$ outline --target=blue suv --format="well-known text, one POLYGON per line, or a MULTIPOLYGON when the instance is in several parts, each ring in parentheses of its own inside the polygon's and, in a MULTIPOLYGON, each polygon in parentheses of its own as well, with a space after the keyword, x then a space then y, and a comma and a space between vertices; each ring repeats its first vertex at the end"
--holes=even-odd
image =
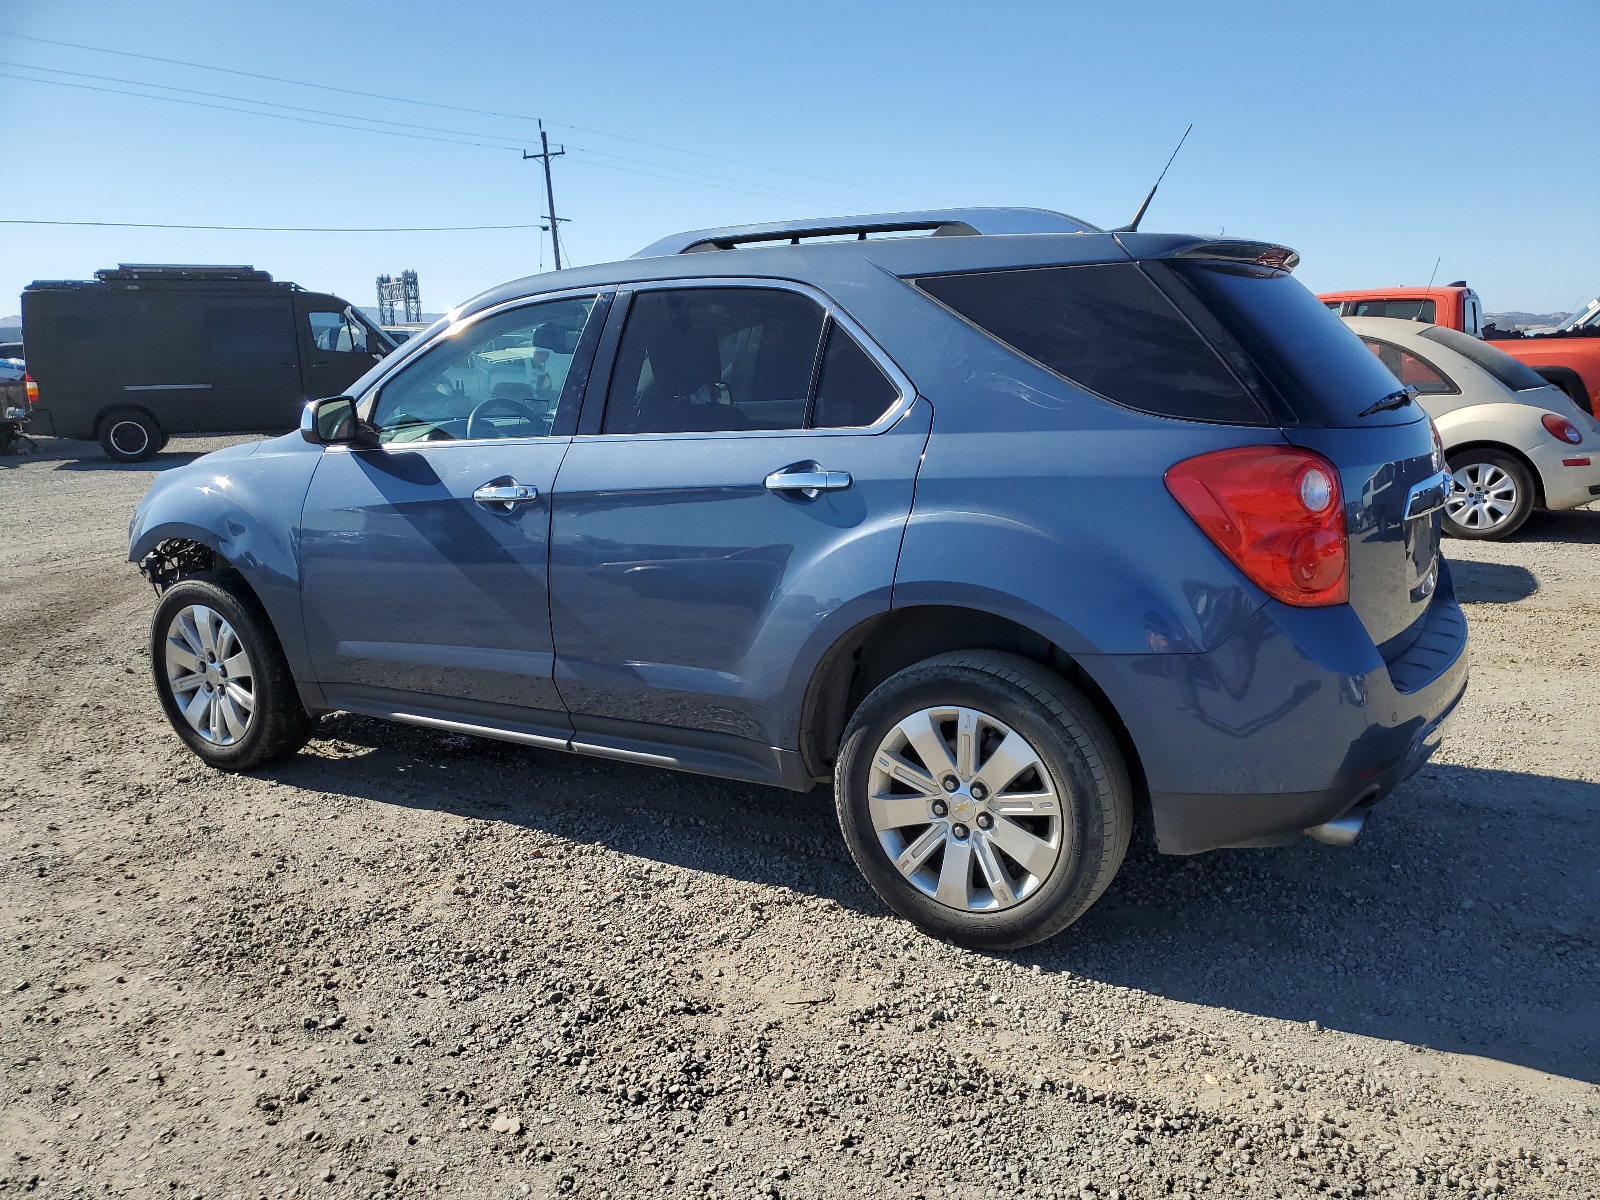
POLYGON ((1431 422, 1375 357, 1291 275, 1297 255, 1270 243, 1099 230, 1058 212, 1001 209, 937 211, 700 231, 663 239, 628 261, 529 277, 480 295, 401 347, 342 395, 308 404, 300 433, 221 451, 159 476, 131 523, 130 552, 161 593, 150 637, 156 690, 177 734, 209 765, 243 771, 296 752, 328 710, 800 790, 831 781, 844 837, 859 868, 889 906, 931 932, 975 947, 1016 947, 1053 935, 1085 912, 1119 869, 1137 809, 1147 809, 1163 852, 1355 838, 1369 808, 1426 760, 1466 685, 1465 626, 1438 543, 1449 478, 1431 422))

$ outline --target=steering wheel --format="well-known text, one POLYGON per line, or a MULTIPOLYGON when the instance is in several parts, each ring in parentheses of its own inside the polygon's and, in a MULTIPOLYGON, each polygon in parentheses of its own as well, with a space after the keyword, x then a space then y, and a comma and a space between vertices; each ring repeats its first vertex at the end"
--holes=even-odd
POLYGON ((542 424, 544 418, 520 402, 504 397, 493 397, 476 405, 471 411, 468 417, 465 437, 469 439, 500 436, 497 428, 489 424, 487 418, 491 415, 509 415, 527 422, 542 424))

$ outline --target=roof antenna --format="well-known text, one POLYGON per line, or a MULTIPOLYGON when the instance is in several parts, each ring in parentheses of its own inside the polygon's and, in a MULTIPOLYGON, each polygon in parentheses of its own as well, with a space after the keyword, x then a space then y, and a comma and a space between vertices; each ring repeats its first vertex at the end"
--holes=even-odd
POLYGON ((1136 232, 1159 186, 1177 154, 1193 127, 1190 123, 1163 169, 1157 180, 1139 207, 1131 222, 1126 226, 1110 231, 1115 233, 1128 232, 1136 232))
MULTIPOLYGON (((1435 266, 1430 276, 1425 292, 1425 296, 1431 296, 1431 289, 1442 259, 1442 255, 1436 258, 1435 266)), ((1419 302, 1419 307, 1418 314, 1412 319, 1422 323, 1422 312, 1423 306, 1419 302)))

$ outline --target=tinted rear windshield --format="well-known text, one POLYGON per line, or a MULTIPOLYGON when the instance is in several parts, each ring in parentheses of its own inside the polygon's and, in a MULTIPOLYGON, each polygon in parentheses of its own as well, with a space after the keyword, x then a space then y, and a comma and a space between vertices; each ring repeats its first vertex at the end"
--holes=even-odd
POLYGON ((1453 329, 1434 326, 1420 331, 1419 335, 1442 345, 1466 357, 1514 392, 1545 387, 1548 381, 1530 367, 1484 341, 1453 329))
POLYGON ((1266 424, 1266 415, 1210 345, 1136 264, 1119 263, 993 271, 916 279, 916 286, 1001 342, 1062 377, 1125 407, 1164 416, 1236 424, 1266 424))
POLYGON ((1418 419, 1419 411, 1413 404, 1363 417, 1357 415, 1396 389, 1396 379, 1346 325, 1300 283, 1281 271, 1242 265, 1180 260, 1171 264, 1233 335, 1295 417, 1305 424, 1341 427, 1409 423, 1418 419))

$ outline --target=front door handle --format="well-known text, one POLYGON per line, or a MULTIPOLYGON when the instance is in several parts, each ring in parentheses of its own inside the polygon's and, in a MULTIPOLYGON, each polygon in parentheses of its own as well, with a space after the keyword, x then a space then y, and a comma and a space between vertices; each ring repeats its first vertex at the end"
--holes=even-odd
POLYGON ((496 481, 478 487, 473 493, 473 500, 486 508, 507 513, 514 511, 517 505, 534 501, 538 496, 537 488, 530 485, 522 485, 513 480, 504 482, 496 481))
POLYGON ((822 469, 816 462, 805 462, 792 465, 770 474, 764 479, 764 486, 770 491, 781 493, 798 492, 812 500, 823 491, 835 491, 849 488, 854 481, 848 472, 822 469))

